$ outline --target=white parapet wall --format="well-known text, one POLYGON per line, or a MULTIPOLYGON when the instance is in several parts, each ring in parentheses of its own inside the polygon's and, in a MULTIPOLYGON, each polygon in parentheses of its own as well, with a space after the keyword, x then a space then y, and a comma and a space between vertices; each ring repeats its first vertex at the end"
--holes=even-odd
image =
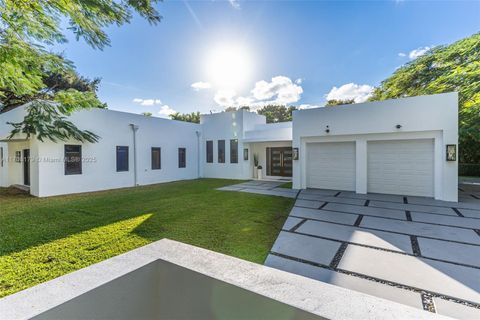
POLYGON ((242 260, 196 247, 164 239, 6 297, 0 300, 0 320, 29 319, 222 319, 417 319, 444 319, 448 318, 393 302, 242 260))

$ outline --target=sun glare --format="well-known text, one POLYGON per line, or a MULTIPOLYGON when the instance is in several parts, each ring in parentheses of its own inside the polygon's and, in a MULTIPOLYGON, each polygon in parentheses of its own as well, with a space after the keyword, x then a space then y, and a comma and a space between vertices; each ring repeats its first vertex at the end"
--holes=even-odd
POLYGON ((247 49, 240 45, 225 44, 214 47, 207 56, 206 72, 210 82, 211 82, 216 86, 222 88, 236 89, 242 86, 250 78, 252 70, 252 61, 249 53, 247 49))

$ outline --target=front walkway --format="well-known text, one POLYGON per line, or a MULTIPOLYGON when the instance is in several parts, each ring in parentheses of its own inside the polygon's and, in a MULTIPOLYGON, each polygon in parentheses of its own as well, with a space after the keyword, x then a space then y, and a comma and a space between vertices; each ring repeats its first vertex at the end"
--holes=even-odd
POLYGON ((283 181, 279 180, 275 181, 251 180, 251 181, 224 187, 218 189, 218 190, 229 191, 236 191, 269 195, 279 196, 291 198, 296 198, 297 194, 299 193, 299 189, 282 188, 280 186, 289 182, 290 181, 283 181))
POLYGON ((459 189, 459 204, 418 197, 375 194, 362 195, 350 192, 315 189, 280 191, 277 184, 252 181, 239 185, 229 186, 227 190, 278 195, 298 193, 296 203, 266 260, 265 265, 369 294, 456 318, 471 319, 480 319, 480 186, 462 184, 459 189))

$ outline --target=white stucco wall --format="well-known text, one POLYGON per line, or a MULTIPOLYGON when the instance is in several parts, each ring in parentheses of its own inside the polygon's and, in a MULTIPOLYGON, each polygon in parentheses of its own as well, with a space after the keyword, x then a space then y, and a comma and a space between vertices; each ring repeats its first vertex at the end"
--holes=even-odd
POLYGON ((208 115, 202 115, 201 120, 202 132, 201 162, 203 169, 203 176, 210 178, 251 179, 252 177, 251 163, 253 163, 253 154, 248 145, 244 143, 245 133, 246 130, 251 130, 257 125, 266 123, 266 117, 242 110, 234 112, 225 112, 208 115), (238 163, 230 163, 230 139, 238 139, 238 163), (218 163, 218 140, 225 140, 225 163, 218 163), (206 141, 213 141, 213 163, 206 163, 206 141), (249 159, 244 161, 243 152, 244 148, 249 149, 249 159))
POLYGON ((98 143, 82 143, 82 156, 84 160, 82 167, 82 174, 76 175, 64 175, 64 162, 50 161, 46 159, 64 159, 64 144, 81 144, 75 141, 57 143, 49 142, 38 144, 38 157, 43 160, 38 163, 39 189, 37 196, 45 196, 101 190, 134 186, 134 157, 133 134, 129 124, 133 123, 139 127, 137 134, 137 185, 142 185, 186 179, 194 179, 198 177, 198 167, 197 163, 198 147, 196 131, 201 131, 201 127, 197 124, 189 123, 108 110, 96 109, 74 113, 70 119, 80 128, 84 130, 90 130, 101 137, 98 143), (116 146, 129 146, 129 171, 123 172, 116 172, 116 146), (161 170, 151 170, 151 147, 161 147, 161 170), (186 168, 178 168, 178 150, 181 146, 186 148, 186 168))
POLYGON ((442 94, 341 106, 320 108, 295 111, 293 115, 293 147, 299 148, 300 159, 293 162, 293 188, 306 188, 306 144, 313 142, 354 141, 356 145, 356 193, 367 193, 367 142, 378 140, 395 140, 429 138, 434 139, 434 192, 436 200, 457 201, 458 167, 458 161, 450 162, 445 161, 446 145, 451 144, 458 145, 458 97, 457 93, 442 94), (329 125, 330 133, 324 132, 329 125), (395 128, 397 124, 401 125, 400 129, 395 128))

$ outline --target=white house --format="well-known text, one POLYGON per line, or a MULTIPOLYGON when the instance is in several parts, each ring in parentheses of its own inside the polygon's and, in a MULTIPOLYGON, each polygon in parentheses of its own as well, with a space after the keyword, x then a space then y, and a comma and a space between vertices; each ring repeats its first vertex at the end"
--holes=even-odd
POLYGON ((254 155, 258 158, 265 179, 292 179, 294 188, 319 188, 354 191, 358 193, 386 193, 424 196, 447 201, 457 201, 458 165, 455 152, 458 141, 458 93, 443 94, 332 107, 328 107, 294 111, 292 122, 267 124, 264 116, 243 110, 202 115, 200 125, 103 109, 86 110, 74 113, 69 119, 81 129, 92 131, 101 137, 98 143, 60 142, 56 143, 18 136, 7 140, 11 127, 7 122, 21 121, 25 113, 25 106, 0 114, 0 179, 0 186, 29 185, 31 195, 46 196, 126 187, 202 177, 217 178, 254 179, 254 155), (447 145, 451 155, 447 160, 447 145))

